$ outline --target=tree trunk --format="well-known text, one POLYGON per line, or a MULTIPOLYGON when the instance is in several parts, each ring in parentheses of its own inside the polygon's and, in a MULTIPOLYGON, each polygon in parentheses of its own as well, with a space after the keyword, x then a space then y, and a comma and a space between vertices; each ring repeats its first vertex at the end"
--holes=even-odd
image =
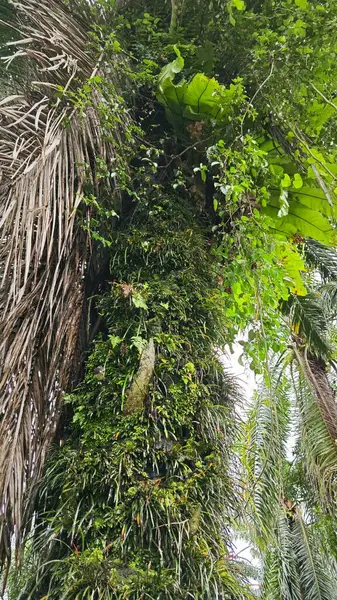
POLYGON ((232 493, 227 474, 231 401, 228 384, 214 350, 223 344, 224 320, 214 261, 208 241, 209 237, 191 207, 174 198, 153 197, 147 207, 138 208, 129 227, 122 227, 111 249, 111 290, 99 300, 105 330, 96 341, 83 385, 70 397, 74 415, 64 446, 53 456, 42 487, 37 520, 44 537, 43 552, 38 553, 41 569, 34 600, 43 597, 52 583, 48 598, 58 600, 65 591, 68 599, 85 598, 86 589, 97 598, 171 598, 184 600, 188 597, 218 598, 232 587, 239 592, 240 586, 231 573, 226 545, 232 493))

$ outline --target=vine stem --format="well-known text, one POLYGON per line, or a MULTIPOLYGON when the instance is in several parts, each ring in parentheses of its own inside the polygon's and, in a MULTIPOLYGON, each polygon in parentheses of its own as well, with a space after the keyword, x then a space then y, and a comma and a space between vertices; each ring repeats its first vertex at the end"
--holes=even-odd
POLYGON ((169 32, 170 34, 174 34, 176 30, 177 26, 177 22, 178 18, 179 10, 180 9, 182 4, 182 0, 171 0, 171 8, 172 6, 171 14, 171 18, 169 32))
MULTIPOLYGON (((262 89, 267 83, 272 76, 274 68, 274 58, 272 58, 270 71, 264 81, 260 84, 258 88, 249 102, 248 106, 243 116, 241 123, 241 135, 243 138, 243 125, 247 115, 251 107, 252 108, 253 107, 253 103, 255 99, 262 89)), ((174 2, 174 0, 171 1, 174 2)))

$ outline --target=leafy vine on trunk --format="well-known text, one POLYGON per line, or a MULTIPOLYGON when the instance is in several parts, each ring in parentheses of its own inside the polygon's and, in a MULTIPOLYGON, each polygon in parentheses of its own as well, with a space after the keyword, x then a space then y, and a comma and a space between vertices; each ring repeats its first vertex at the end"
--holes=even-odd
POLYGON ((235 576, 229 560, 228 531, 235 499, 228 475, 228 460, 234 424, 231 414, 238 394, 215 353, 226 342, 216 265, 207 228, 191 205, 161 190, 135 211, 130 226, 124 221, 110 247, 110 289, 98 301, 105 328, 88 359, 84 383, 67 400, 73 408, 73 420, 66 430, 64 447, 52 454, 46 473, 38 506, 35 540, 32 544, 33 570, 18 597, 39 599, 47 594, 51 600, 86 598, 88 589, 97 598, 135 598, 143 597, 175 599, 217 597, 222 594, 234 599, 251 597, 235 576), (37 554, 37 563, 35 552, 42 545, 45 551, 37 554))

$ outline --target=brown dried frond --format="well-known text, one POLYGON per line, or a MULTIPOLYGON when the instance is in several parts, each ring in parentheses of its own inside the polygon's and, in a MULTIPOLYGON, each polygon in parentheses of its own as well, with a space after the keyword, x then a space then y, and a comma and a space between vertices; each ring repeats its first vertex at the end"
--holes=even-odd
POLYGON ((122 295, 124 298, 128 298, 134 291, 133 285, 131 284, 129 284, 123 283, 119 285, 122 295))
MULTIPOLYGON (((83 195, 83 186, 88 179, 95 183, 93 157, 100 155, 108 165, 115 156, 115 144, 106 140, 101 129, 98 110, 99 96, 93 91, 91 104, 83 118, 74 105, 56 96, 57 86, 75 91, 82 82, 99 73, 100 66, 88 50, 89 38, 82 24, 76 22, 60 0, 25 0, 15 3, 22 39, 15 42, 15 53, 7 62, 20 58, 28 68, 30 82, 23 95, 11 95, 0 102, 0 423, 0 563, 10 565, 11 535, 15 532, 18 549, 31 502, 31 487, 39 478, 47 450, 55 431, 59 414, 62 391, 70 387, 78 369, 79 330, 82 317, 85 276, 91 252, 87 235, 77 223, 77 215, 83 195)), ((109 135, 119 139, 124 124, 109 135)))

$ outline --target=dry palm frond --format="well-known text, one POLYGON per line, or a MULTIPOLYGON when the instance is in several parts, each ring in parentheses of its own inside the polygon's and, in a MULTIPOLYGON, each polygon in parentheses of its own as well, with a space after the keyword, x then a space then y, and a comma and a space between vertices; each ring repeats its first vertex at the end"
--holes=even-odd
MULTIPOLYGON (((115 154, 115 145, 110 140, 120 138, 116 127, 106 142, 99 120, 99 93, 93 89, 91 102, 84 119, 74 105, 56 96, 55 91, 60 88, 73 91, 94 75, 99 75, 100 66, 88 50, 89 38, 82 23, 76 22, 60 0, 25 0, 13 4, 17 15, 15 51, 6 63, 18 59, 24 64, 29 83, 23 95, 13 95, 0 102, 0 356, 0 562, 10 564, 11 533, 15 532, 18 546, 30 500, 30 489, 39 476, 47 449, 56 428, 61 392, 72 384, 78 365, 79 328, 82 316, 85 274, 90 253, 88 236, 77 223, 77 214, 83 195, 83 185, 89 179, 95 185, 94 157, 98 155, 109 165, 115 154), (18 30, 22 37, 17 41, 18 30)), ((123 116, 119 121, 118 129, 123 130, 123 116)))

